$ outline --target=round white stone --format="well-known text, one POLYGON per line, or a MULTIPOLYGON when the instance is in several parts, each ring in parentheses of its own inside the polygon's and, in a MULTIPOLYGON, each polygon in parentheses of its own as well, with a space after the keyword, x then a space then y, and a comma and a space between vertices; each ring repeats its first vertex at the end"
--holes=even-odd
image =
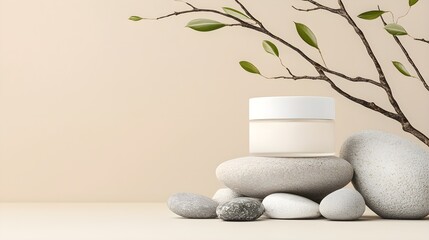
POLYGON ((242 197, 242 195, 228 188, 220 188, 222 189, 218 189, 213 196, 212 199, 220 204, 231 201, 232 200, 239 197, 242 197))
POLYGON ((298 219, 315 218, 320 217, 319 206, 316 202, 300 196, 292 194, 284 193, 274 193, 264 198, 262 202, 264 206, 266 216, 270 218, 281 219, 298 219))
POLYGON ((353 189, 348 188, 344 188, 336 191, 332 193, 327 196, 321 201, 319 209, 321 214, 326 218, 332 220, 355 220, 361 217, 365 210, 365 203, 364 199, 361 194, 357 191, 353 189))
POLYGON ((353 180, 353 184, 358 191, 362 194, 368 207, 380 216, 384 218, 403 219, 418 219, 423 218, 429 214, 429 152, 427 147, 423 148, 410 141, 389 133, 378 131, 364 131, 356 134, 347 139, 343 145, 341 151, 340 156, 350 162, 353 166, 355 173, 353 180))
POLYGON ((303 158, 284 158, 262 157, 244 157, 227 161, 219 165, 216 170, 217 178, 232 190, 245 196, 259 198, 263 198, 269 194, 283 192, 291 193, 306 197, 319 202, 327 195, 332 192, 343 187, 349 183, 353 175, 353 170, 351 165, 345 160, 335 157, 303 158))

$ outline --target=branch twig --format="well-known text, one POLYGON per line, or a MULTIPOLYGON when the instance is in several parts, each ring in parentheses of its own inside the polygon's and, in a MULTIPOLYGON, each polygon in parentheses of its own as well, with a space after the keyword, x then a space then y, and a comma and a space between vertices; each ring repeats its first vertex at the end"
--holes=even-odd
POLYGON ((184 3, 185 4, 189 6, 193 9, 198 9, 190 3, 182 0, 175 0, 175 1, 184 3))
POLYGON ((423 38, 414 38, 414 40, 419 41, 426 43, 428 43, 429 45, 429 40, 427 40, 423 38))
POLYGON ((290 76, 281 76, 271 77, 268 79, 282 79, 299 80, 305 79, 312 80, 324 80, 324 77, 320 75, 318 76, 312 76, 306 75, 298 76, 292 73, 290 69, 288 68, 286 68, 290 76))
MULTIPOLYGON (((429 146, 429 138, 424 134, 413 127, 403 112, 395 98, 392 91, 390 86, 385 76, 381 66, 372 49, 364 34, 347 12, 342 0, 337 0, 341 10, 337 12, 331 11, 329 9, 323 9, 337 14, 345 18, 348 22, 353 28, 361 40, 366 49, 369 56, 373 62, 376 69, 378 73, 381 86, 385 91, 387 95, 389 101, 397 114, 389 115, 389 113, 384 112, 384 114, 382 110, 375 110, 374 107, 368 106, 367 107, 383 114, 398 121, 401 125, 404 131, 409 132, 420 140, 428 146, 429 146)), ((323 5, 312 0, 303 0, 309 2, 310 2, 319 7, 323 5)), ((342 89, 337 90, 335 84, 331 84, 331 87, 337 91, 342 89)), ((350 100, 357 102, 357 101, 350 98, 350 100)), ((361 103, 361 105, 365 105, 361 103)))
POLYGON ((338 72, 335 72, 329 69, 328 69, 323 70, 327 73, 329 73, 337 76, 350 81, 355 82, 363 82, 372 84, 378 87, 382 88, 382 87, 381 83, 375 81, 367 78, 359 77, 353 77, 355 78, 350 77, 338 72))
MULTIPOLYGON (((392 35, 394 39, 406 57, 408 61, 412 66, 417 74, 419 79, 422 83, 425 88, 429 91, 429 86, 420 72, 418 68, 411 57, 406 49, 398 37, 394 35, 392 35)), ((383 25, 386 25, 387 24, 384 19, 383 16, 380 16, 383 25)), ((380 10, 380 8, 378 5, 378 9, 380 10)))
POLYGON ((293 6, 291 7, 298 11, 308 12, 313 11, 320 10, 323 8, 318 7, 310 8, 306 9, 300 8, 293 6))
POLYGON ((316 6, 316 8, 310 9, 298 9, 294 7, 296 9, 299 11, 306 11, 321 10, 325 10, 334 13, 338 14, 342 12, 342 9, 338 8, 339 9, 332 8, 321 4, 316 1, 312 0, 302 0, 302 1, 311 3, 312 4, 315 6, 316 6))
POLYGON ((398 119, 396 119, 401 125, 404 131, 409 132, 420 140, 428 146, 429 146, 429 138, 424 134, 413 127, 403 112, 395 98, 387 80, 382 69, 380 64, 377 59, 370 45, 361 29, 357 25, 348 13, 342 1, 343 0, 338 0, 338 3, 343 12, 342 16, 347 19, 349 23, 354 29, 357 34, 360 38, 366 49, 368 54, 372 60, 376 68, 379 75, 379 79, 383 89, 384 89, 388 97, 388 99, 398 116, 398 119))
POLYGON ((262 29, 266 29, 265 28, 262 23, 263 22, 261 22, 251 14, 249 10, 248 12, 248 10, 239 0, 235 0, 235 1, 247 15, 248 16, 253 20, 255 21, 257 25, 259 25, 262 29))
MULTIPOLYGON (((345 18, 347 21, 353 28, 361 40, 379 75, 379 79, 382 87, 385 91, 387 95, 389 101, 392 106, 397 114, 401 116, 401 124, 408 121, 405 116, 396 100, 393 95, 393 93, 387 81, 384 73, 381 66, 370 45, 364 34, 351 17, 348 13, 342 1, 343 0, 337 0, 341 10, 337 14, 345 18)), ((304 0, 307 1, 314 1, 312 0, 304 0)))
POLYGON ((400 121, 401 117, 396 113, 391 112, 384 109, 379 106, 373 102, 369 102, 367 101, 353 96, 344 91, 340 88, 329 78, 328 77, 325 81, 329 83, 333 89, 343 96, 350 100, 359 104, 367 108, 371 109, 397 121, 400 121))

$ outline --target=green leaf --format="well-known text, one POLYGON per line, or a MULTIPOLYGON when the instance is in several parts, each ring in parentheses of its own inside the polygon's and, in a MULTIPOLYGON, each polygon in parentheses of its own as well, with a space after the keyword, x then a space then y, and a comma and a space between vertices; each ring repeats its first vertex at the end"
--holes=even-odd
POLYGON ((267 40, 264 40, 262 43, 262 45, 264 49, 266 52, 276 56, 279 57, 279 52, 277 47, 271 42, 267 40))
POLYGON ((373 11, 369 11, 359 14, 361 15, 358 15, 359 18, 367 20, 371 20, 375 19, 379 17, 383 14, 387 12, 386 11, 376 10, 371 10, 373 11))
POLYGON ((250 19, 250 17, 249 17, 245 14, 235 9, 227 7, 224 7, 222 8, 226 14, 242 19, 250 19))
POLYGON ((256 74, 260 74, 260 72, 256 66, 255 66, 251 63, 247 61, 240 61, 239 63, 240 65, 245 71, 256 74))
POLYGON ((138 16, 131 16, 130 15, 129 20, 134 21, 139 21, 143 19, 142 17, 138 16))
POLYGON ((409 0, 409 5, 410 7, 416 4, 419 0, 409 0))
POLYGON ((316 37, 312 31, 305 25, 301 23, 297 23, 295 22, 296 29, 300 37, 308 44, 313 47, 319 50, 316 37))
POLYGON ((406 35, 408 34, 406 30, 400 25, 395 23, 391 23, 384 26, 384 29, 391 34, 396 36, 397 35, 406 35))
POLYGON ((207 19, 195 19, 191 21, 185 26, 194 30, 204 32, 212 31, 223 27, 226 25, 224 24, 213 20, 207 19))
POLYGON ((403 64, 397 61, 392 61, 393 64, 398 71, 404 75, 409 77, 413 77, 412 76, 404 66, 403 64))

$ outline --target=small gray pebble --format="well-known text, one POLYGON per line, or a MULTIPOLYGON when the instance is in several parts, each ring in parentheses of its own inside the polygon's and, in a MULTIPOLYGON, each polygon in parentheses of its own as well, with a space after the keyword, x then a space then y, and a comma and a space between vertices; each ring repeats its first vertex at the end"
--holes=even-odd
POLYGON ((191 193, 177 193, 169 197, 167 204, 170 210, 174 213, 180 216, 187 218, 203 219, 210 218, 217 218, 216 210, 218 203, 211 199, 205 196, 200 195, 191 193))
POLYGON ((261 202, 257 199, 245 197, 239 197, 218 206, 216 212, 219 218, 226 221, 252 221, 257 219, 265 212, 264 207, 261 202))
POLYGON ((323 199, 320 204, 320 211, 323 216, 328 219, 333 220, 355 220, 361 217, 365 210, 365 203, 364 199, 361 194, 357 191, 353 189, 348 188, 344 188, 336 191, 330 194, 323 199))

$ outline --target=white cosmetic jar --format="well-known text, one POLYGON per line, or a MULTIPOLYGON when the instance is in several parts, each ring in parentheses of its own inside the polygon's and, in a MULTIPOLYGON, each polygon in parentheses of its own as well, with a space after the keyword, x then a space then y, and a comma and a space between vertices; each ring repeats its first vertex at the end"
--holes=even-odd
POLYGON ((329 97, 309 96, 281 96, 279 97, 263 97, 251 98, 249 101, 249 150, 251 155, 273 157, 308 157, 331 156, 335 154, 335 131, 334 127, 335 113, 335 103, 334 99, 329 97))

